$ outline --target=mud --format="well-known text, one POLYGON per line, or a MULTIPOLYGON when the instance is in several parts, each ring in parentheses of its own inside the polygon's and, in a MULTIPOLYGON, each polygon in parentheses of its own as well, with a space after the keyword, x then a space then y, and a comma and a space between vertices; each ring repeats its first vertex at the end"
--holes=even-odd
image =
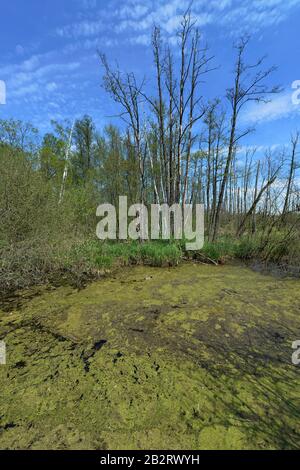
POLYGON ((0 314, 0 338, 7 344, 7 365, 0 365, 0 449, 268 449, 294 449, 300 447, 300 368, 291 363, 291 343, 300 337, 300 297, 299 280, 262 275, 247 268, 236 266, 211 266, 186 264, 176 268, 157 268, 137 267, 123 270, 114 277, 103 279, 79 291, 67 286, 54 289, 44 288, 19 294, 17 302, 6 303, 0 314))

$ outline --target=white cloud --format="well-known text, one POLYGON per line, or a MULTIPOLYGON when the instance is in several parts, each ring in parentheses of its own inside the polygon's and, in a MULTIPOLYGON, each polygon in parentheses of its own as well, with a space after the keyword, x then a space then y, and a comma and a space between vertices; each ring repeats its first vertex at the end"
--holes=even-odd
MULTIPOLYGON (((245 156, 246 152, 254 155, 264 153, 269 150, 273 152, 284 147, 282 144, 274 143, 276 144, 268 145, 245 145, 238 147, 236 154, 245 156)), ((245 160, 240 160, 243 161, 245 160)))
POLYGON ((36 83, 30 83, 30 84, 20 87, 13 89, 9 91, 9 100, 11 100, 13 98, 19 98, 35 94, 39 91, 39 85, 36 83))
POLYGON ((294 115, 300 114, 300 105, 293 104, 291 92, 286 92, 274 96, 271 102, 265 103, 251 103, 245 111, 242 116, 243 121, 249 123, 256 123, 267 122, 279 119, 288 117, 294 115))
MULTIPOLYGON (((200 27, 209 24, 219 25, 229 29, 239 35, 242 30, 251 30, 252 33, 257 32, 267 27, 274 26, 285 20, 287 16, 295 7, 300 6, 300 0, 264 0, 214 0, 210 2, 203 0, 195 0, 192 4, 192 12, 200 27)), ((148 30, 154 22, 160 24, 162 29, 171 35, 176 30, 179 24, 179 19, 191 2, 184 0, 170 0, 167 2, 164 0, 158 0, 155 3, 149 0, 138 0, 132 3, 131 8, 126 6, 116 12, 115 17, 119 20, 115 29, 117 33, 127 30, 138 31, 142 32, 148 30), (127 11, 125 19, 123 12, 127 11)))
POLYGON ((48 83, 47 83, 46 87, 45 87, 47 91, 52 92, 56 90, 57 90, 58 87, 56 83, 54 82, 50 82, 48 83))
POLYGON ((226 8, 231 7, 233 0, 214 0, 210 2, 210 7, 213 9, 217 10, 221 10, 221 11, 225 9, 226 8))
POLYGON ((129 43, 133 45, 138 45, 147 46, 150 44, 151 38, 148 34, 140 34, 142 35, 137 35, 131 38, 130 37, 129 43))
POLYGON ((136 4, 135 2, 131 2, 126 5, 121 7, 118 12, 119 17, 122 18, 135 18, 135 19, 139 18, 143 16, 149 11, 149 7, 147 5, 143 4, 136 4))
MULTIPOLYGON (((38 102, 43 101, 49 93, 57 92, 58 86, 53 77, 58 81, 63 79, 71 73, 76 71, 80 66, 80 62, 58 63, 49 63, 42 66, 43 55, 38 56, 33 56, 18 64, 13 64, 2 69, 2 75, 6 82, 7 86, 7 101, 18 103, 20 99, 38 102)), ((52 54, 44 54, 48 58, 52 54)))
POLYGON ((58 35, 62 37, 72 38, 93 36, 97 35, 103 31, 104 27, 102 20, 89 21, 87 20, 77 23, 76 23, 59 28, 56 30, 58 35))
MULTIPOLYGON (((91 58, 91 54, 83 54, 87 50, 103 49, 124 44, 146 46, 151 42, 151 30, 154 23, 160 24, 163 33, 176 48, 177 41, 176 32, 183 14, 191 0, 121 0, 107 0, 76 0, 81 9, 74 23, 62 25, 54 32, 60 38, 61 50, 33 55, 24 60, 28 52, 28 45, 23 49, 24 45, 16 45, 16 63, 1 67, 1 79, 5 79, 8 87, 8 98, 22 103, 26 100, 35 100, 39 105, 44 97, 54 106, 63 99, 59 94, 62 82, 78 70, 82 65, 77 62, 77 58, 68 60, 68 54, 77 57, 81 49, 82 56, 91 58)), ((266 28, 275 26, 293 14, 300 5, 300 0, 209 0, 194 0, 192 4, 193 16, 197 21, 200 28, 212 25, 219 31, 238 34, 245 30, 262 33, 266 28)), ((244 122, 251 123, 267 121, 298 115, 300 106, 293 105, 290 92, 275 96, 272 103, 247 106, 243 115, 244 122)), ((69 79, 68 91, 78 86, 77 82, 72 84, 69 79)))
POLYGON ((55 63, 42 66, 34 70, 27 71, 16 73, 12 76, 10 78, 8 81, 10 88, 16 88, 28 83, 33 83, 39 81, 47 80, 48 76, 52 76, 55 75, 56 77, 62 74, 73 71, 80 66, 79 62, 72 62, 70 63, 63 63, 57 64, 55 63))
POLYGON ((182 16, 181 15, 177 15, 175 16, 171 16, 164 24, 164 29, 170 34, 177 30, 180 26, 180 24, 182 20, 182 16))
MULTIPOLYGON (((170 38, 174 37, 179 26, 183 14, 191 3, 190 0, 123 0, 120 7, 116 1, 107 2, 104 9, 102 2, 95 2, 91 0, 80 0, 87 6, 90 1, 92 6, 82 11, 82 21, 70 24, 57 28, 56 33, 59 37, 73 39, 73 43, 69 46, 75 50, 78 42, 78 48, 82 47, 82 38, 93 40, 97 38, 106 39, 108 46, 126 42, 130 44, 146 44, 144 34, 149 34, 154 24, 159 24, 164 34, 170 38)), ((222 29, 232 35, 239 35, 244 32, 258 33, 269 27, 274 27, 286 19, 288 15, 292 13, 295 8, 300 6, 300 0, 240 0, 213 0, 209 2, 205 0, 194 0, 192 4, 192 14, 200 28, 209 25, 213 25, 222 29)))
POLYGON ((25 72, 29 72, 33 71, 38 68, 43 61, 50 60, 53 58, 54 52, 53 51, 40 54, 36 54, 20 62, 7 65, 1 67, 1 75, 5 77, 8 76, 12 76, 18 73, 25 72))

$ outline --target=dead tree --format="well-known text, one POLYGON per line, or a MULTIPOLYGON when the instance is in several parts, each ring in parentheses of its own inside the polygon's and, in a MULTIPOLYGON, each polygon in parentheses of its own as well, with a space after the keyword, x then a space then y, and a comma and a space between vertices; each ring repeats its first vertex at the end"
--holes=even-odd
POLYGON ((245 104, 251 101, 259 102, 263 101, 266 102, 266 95, 278 93, 281 89, 277 86, 271 88, 264 84, 264 80, 274 72, 275 68, 274 66, 265 70, 259 70, 249 77, 251 71, 258 69, 263 62, 264 58, 258 60, 255 64, 251 65, 245 63, 244 58, 246 47, 250 38, 242 38, 236 46, 237 52, 237 59, 235 69, 235 73, 234 86, 228 90, 226 95, 231 107, 231 124, 227 157, 224 173, 221 184, 214 225, 212 239, 215 240, 218 235, 220 221, 220 217, 227 183, 231 164, 235 147, 242 137, 248 134, 253 129, 247 129, 239 134, 237 133, 238 119, 241 111, 245 104))
POLYGON ((299 140, 299 132, 297 131, 295 135, 291 137, 292 151, 289 173, 285 198, 282 213, 283 218, 287 212, 288 212, 290 200, 291 190, 293 183, 296 165, 296 160, 297 148, 299 140))
POLYGON ((144 168, 145 151, 142 147, 142 135, 143 131, 142 126, 140 109, 141 93, 144 84, 144 80, 139 86, 133 73, 128 73, 122 74, 118 68, 115 70, 111 69, 104 54, 99 53, 100 58, 105 71, 103 79, 105 88, 116 102, 120 104, 123 109, 122 113, 119 116, 124 120, 131 130, 133 135, 136 157, 138 159, 140 172, 141 184, 140 194, 142 203, 144 201, 145 191, 145 166, 144 168))
MULTIPOLYGON (((254 200, 257 198, 258 190, 259 177, 260 169, 260 159, 257 163, 256 175, 255 179, 254 194, 254 200)), ((256 231, 256 206, 255 206, 252 213, 252 233, 253 235, 256 231)))
POLYGON ((236 234, 239 238, 243 233, 245 229, 247 221, 250 219, 252 215, 255 211, 265 192, 268 191, 273 184, 276 180, 282 166, 282 162, 273 170, 271 170, 271 166, 269 166, 270 170, 268 173, 268 177, 267 181, 262 183, 260 190, 256 193, 252 204, 248 211, 244 215, 239 225, 236 234))

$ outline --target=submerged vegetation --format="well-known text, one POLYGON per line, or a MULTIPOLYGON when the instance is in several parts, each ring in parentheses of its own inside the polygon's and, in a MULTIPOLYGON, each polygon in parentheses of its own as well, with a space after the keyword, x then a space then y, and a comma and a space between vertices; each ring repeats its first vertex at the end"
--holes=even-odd
POLYGON ((300 301, 299 280, 274 279, 237 266, 212 266, 187 263, 175 269, 138 266, 119 270, 117 275, 91 284, 85 289, 79 291, 68 286, 57 288, 40 288, 23 292, 19 297, 6 302, 0 311, 0 338, 6 337, 8 363, 0 368, 1 393, 0 398, 0 447, 15 449, 296 449, 299 445, 299 371, 291 362, 291 344, 299 330, 299 309, 300 301))

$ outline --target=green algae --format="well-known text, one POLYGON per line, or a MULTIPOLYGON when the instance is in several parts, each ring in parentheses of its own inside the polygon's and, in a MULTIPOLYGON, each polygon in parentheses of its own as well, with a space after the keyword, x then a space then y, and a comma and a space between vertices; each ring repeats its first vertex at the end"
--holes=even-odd
POLYGON ((298 448, 300 443, 300 416, 299 369, 291 364, 291 343, 299 337, 300 319, 300 299, 299 280, 277 279, 255 273, 247 268, 235 266, 210 266, 186 264, 176 268, 126 268, 117 275, 92 284, 79 291, 67 287, 39 290, 35 296, 26 291, 24 301, 0 311, 0 338, 7 343, 7 366, 0 366, 1 395, 0 400, 0 448, 19 449, 114 449, 249 449, 298 448))

